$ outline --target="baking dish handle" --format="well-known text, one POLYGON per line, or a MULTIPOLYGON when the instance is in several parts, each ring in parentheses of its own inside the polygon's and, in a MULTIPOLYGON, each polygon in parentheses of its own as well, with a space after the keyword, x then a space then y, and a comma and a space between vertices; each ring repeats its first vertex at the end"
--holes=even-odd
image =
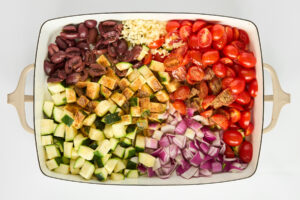
POLYGON ((28 124, 26 120, 25 109, 25 102, 33 102, 33 96, 31 95, 25 95, 24 96, 27 73, 33 69, 34 68, 34 64, 31 64, 26 67, 25 67, 20 76, 20 78, 18 84, 18 85, 15 91, 7 96, 7 103, 12 105, 15 106, 15 107, 17 111, 23 128, 30 133, 34 133, 34 129, 31 128, 28 124))
POLYGON ((265 95, 264 97, 264 101, 273 102, 272 117, 270 124, 265 128, 263 129, 263 133, 266 133, 270 131, 274 128, 276 124, 281 110, 283 106, 289 103, 290 103, 290 94, 287 93, 283 91, 281 87, 279 82, 278 77, 274 69, 268 64, 264 63, 264 69, 266 69, 270 74, 272 79, 273 91, 273 95, 265 95))

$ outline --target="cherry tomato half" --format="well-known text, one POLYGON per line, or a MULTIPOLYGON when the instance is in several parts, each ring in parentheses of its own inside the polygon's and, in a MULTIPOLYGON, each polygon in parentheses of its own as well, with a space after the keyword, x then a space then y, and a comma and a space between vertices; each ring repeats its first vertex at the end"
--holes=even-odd
POLYGON ((204 66, 211 65, 212 65, 218 61, 220 57, 219 55, 219 51, 215 50, 208 50, 210 51, 206 51, 202 56, 202 62, 204 66))
POLYGON ((174 93, 174 98, 178 100, 185 100, 189 97, 190 93, 190 88, 187 86, 180 86, 174 93))
POLYGON ((198 44, 200 47, 201 48, 206 48, 210 46, 211 46, 212 42, 212 36, 210 32, 207 28, 202 28, 198 33, 197 35, 198 39, 198 44))
POLYGON ((241 65, 246 68, 251 68, 255 67, 256 63, 256 59, 254 55, 251 53, 244 52, 242 53, 238 56, 238 60, 241 65))
POLYGON ((239 76, 244 78, 246 82, 248 82, 256 78, 256 74, 254 69, 242 68, 241 68, 239 72, 239 76))
POLYGON ((197 88, 198 88, 199 92, 198 97, 199 95, 200 100, 201 99, 205 98, 208 94, 208 87, 205 81, 201 81, 197 88))
POLYGON ((174 108, 182 115, 186 115, 186 107, 185 103, 181 100, 175 100, 172 105, 173 105, 174 108))
POLYGON ((222 50, 225 46, 227 43, 227 36, 225 32, 222 37, 218 40, 213 41, 213 48, 218 50, 222 50))
POLYGON ((244 111, 244 109, 241 105, 236 103, 233 103, 229 105, 230 108, 234 108, 239 110, 240 111, 244 111))
POLYGON ((196 81, 201 81, 204 77, 205 74, 203 70, 200 68, 196 66, 193 66, 189 68, 188 73, 191 78, 191 80, 196 81))
POLYGON ((239 156, 242 161, 246 163, 249 163, 252 159, 253 152, 253 148, 251 143, 247 141, 244 141, 241 145, 239 149, 239 156))
POLYGON ((207 24, 205 21, 201 20, 196 20, 193 25, 192 28, 192 32, 195 32, 193 33, 197 32, 207 24))
POLYGON ((183 60, 183 57, 179 55, 174 54, 170 54, 164 61, 165 69, 167 71, 172 71, 178 68, 181 64, 183 60))
POLYGON ((165 40, 163 39, 165 38, 161 38, 157 40, 150 43, 148 46, 150 49, 156 49, 162 46, 165 40))
POLYGON ((224 78, 226 76, 227 68, 225 65, 220 62, 216 63, 215 63, 212 68, 216 76, 220 78, 224 78))
POLYGON ((216 25, 213 25, 211 30, 212 34, 212 39, 216 41, 222 38, 225 33, 225 29, 223 25, 218 24, 214 24, 216 25))
POLYGON ((232 123, 235 123, 239 121, 241 117, 241 114, 239 110, 235 108, 230 108, 229 112, 230 110, 230 118, 232 123))
POLYGON ((181 26, 192 26, 193 23, 189 20, 184 20, 181 22, 181 26))
POLYGON ((222 57, 220 60, 220 62, 224 64, 225 65, 233 65, 233 62, 230 58, 226 57, 222 57))
POLYGON ((208 95, 210 96, 207 96, 203 99, 202 104, 202 108, 205 110, 210 106, 212 102, 215 98, 217 96, 213 95, 208 95))
POLYGON ((236 77, 236 73, 235 72, 231 67, 227 67, 227 69, 226 76, 229 77, 236 77))
POLYGON ((213 113, 213 109, 209 109, 209 110, 204 111, 200 113, 200 115, 206 118, 207 118, 211 117, 213 113))
POLYGON ((256 79, 254 80, 250 83, 250 84, 248 89, 249 93, 252 97, 256 97, 257 96, 258 88, 258 84, 256 79))
POLYGON ((150 63, 152 59, 152 55, 150 51, 148 53, 144 58, 143 64, 146 65, 150 64, 150 63))
POLYGON ((230 45, 225 46, 223 50, 224 55, 225 55, 231 59, 236 59, 238 57, 239 53, 238 49, 234 46, 230 44, 230 45))
POLYGON ((225 30, 227 37, 227 42, 231 42, 233 38, 233 30, 230 26, 226 26, 225 29, 225 30))
POLYGON ((248 92, 246 91, 242 91, 242 92, 238 94, 235 101, 240 104, 243 105, 247 105, 251 100, 251 98, 248 92))
POLYGON ((172 32, 176 30, 180 27, 180 23, 178 21, 174 20, 170 21, 168 21, 166 25, 166 31, 168 32, 172 32))
POLYGON ((243 138, 240 132, 236 130, 228 129, 230 130, 225 131, 223 134, 223 139, 226 144, 230 146, 238 146, 243 142, 243 138))
POLYGON ((223 79, 222 80, 222 88, 223 90, 229 87, 230 83, 235 79, 232 77, 227 77, 223 79))
POLYGON ((233 40, 238 40, 239 38, 239 29, 238 29, 235 27, 233 27, 233 40))
POLYGON ((184 66, 181 66, 176 69, 172 71, 172 76, 176 79, 180 81, 185 81, 186 79, 186 74, 187 74, 186 70, 184 66))
POLYGON ((223 129, 223 130, 227 130, 229 125, 229 122, 226 116, 222 114, 214 114, 211 118, 211 120, 223 129))
POLYGON ((191 26, 184 25, 183 27, 182 25, 179 31, 180 38, 184 41, 188 41, 187 40, 189 37, 192 31, 192 30, 191 26))
POLYGON ((248 136, 252 134, 254 127, 254 125, 250 122, 249 126, 246 128, 245 132, 245 136, 248 136))
POLYGON ((190 49, 199 49, 198 40, 198 39, 197 35, 191 35, 188 41, 188 45, 190 49))
POLYGON ((190 59, 194 64, 198 66, 202 66, 202 55, 200 51, 194 50, 192 50, 188 52, 188 55, 190 59))
POLYGON ((234 158, 235 156, 234 152, 229 145, 226 144, 226 148, 224 153, 227 158, 234 158))
POLYGON ((186 80, 188 84, 193 85, 197 83, 197 81, 192 80, 192 79, 189 73, 186 75, 186 80))
POLYGON ((250 111, 245 111, 241 113, 241 117, 239 121, 239 125, 243 128, 245 129, 249 126, 251 119, 251 115, 250 111))
POLYGON ((242 78, 235 78, 230 84, 229 86, 233 94, 238 94, 242 92, 243 90, 244 92, 245 86, 245 80, 242 78))
POLYGON ((245 44, 247 44, 245 45, 249 44, 249 37, 246 31, 240 29, 239 32, 239 40, 245 44))

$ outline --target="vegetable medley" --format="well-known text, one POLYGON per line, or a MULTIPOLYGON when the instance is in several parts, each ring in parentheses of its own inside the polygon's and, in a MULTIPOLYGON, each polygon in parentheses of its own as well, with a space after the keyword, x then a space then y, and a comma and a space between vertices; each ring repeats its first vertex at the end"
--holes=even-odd
POLYGON ((46 155, 46 166, 57 173, 79 175, 85 179, 96 178, 100 181, 111 180, 119 181, 128 178, 137 178, 141 176, 168 178, 174 174, 187 179, 194 177, 209 176, 214 173, 243 171, 252 159, 252 144, 248 140, 254 128, 251 112, 258 89, 255 70, 256 60, 248 45, 250 41, 247 33, 243 30, 230 26, 212 23, 201 20, 173 20, 169 21, 139 20, 120 21, 109 20, 98 23, 94 20, 87 20, 82 23, 66 25, 56 39, 48 48, 48 56, 44 63, 44 71, 48 77, 48 89, 52 100, 45 100, 43 107, 45 118, 40 121, 40 132, 46 155))

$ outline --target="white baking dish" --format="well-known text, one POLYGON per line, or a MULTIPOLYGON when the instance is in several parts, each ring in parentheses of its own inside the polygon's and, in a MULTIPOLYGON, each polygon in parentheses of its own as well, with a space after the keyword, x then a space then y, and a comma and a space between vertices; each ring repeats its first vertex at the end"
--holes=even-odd
POLYGON ((103 13, 101 14, 94 14, 80 15, 50 19, 43 24, 40 31, 37 47, 35 63, 26 67, 23 71, 20 78, 19 84, 15 92, 8 95, 8 103, 13 104, 17 109, 22 125, 24 129, 35 134, 37 152, 40 168, 43 174, 50 177, 65 180, 89 183, 101 184, 124 185, 179 185, 200 184, 222 182, 242 179, 250 177, 255 173, 258 163, 262 137, 262 133, 269 131, 275 126, 281 107, 290 101, 290 95, 281 90, 275 71, 268 64, 263 64, 259 36, 256 25, 252 22, 247 20, 230 17, 212 15, 188 13, 103 13), (126 179, 120 182, 106 181, 108 182, 100 182, 96 180, 85 180, 79 176, 75 175, 64 175, 52 172, 45 166, 45 156, 41 140, 39 129, 39 121, 43 118, 42 103, 47 97, 47 93, 46 77, 43 67, 43 62, 46 57, 49 43, 53 42, 64 25, 74 23, 79 23, 89 19, 93 19, 100 21, 111 19, 117 20, 134 19, 154 19, 158 20, 181 19, 202 19, 207 21, 211 21, 240 28, 244 30, 248 33, 251 40, 250 48, 257 58, 256 73, 259 88, 257 97, 255 98, 254 111, 254 121, 255 127, 252 135, 250 139, 253 145, 253 158, 248 167, 243 171, 239 173, 225 173, 215 174, 210 177, 193 178, 188 180, 178 177, 174 174, 170 179, 163 180, 158 178, 141 177, 137 179, 126 179), (272 121, 268 127, 263 130, 264 108, 264 101, 274 101, 272 121), (24 106, 24 101, 33 101, 34 105, 34 129, 30 128, 26 122, 24 106), (27 72, 34 68, 34 92, 33 96, 24 95, 25 79, 27 72), (268 95, 264 96, 264 84, 263 69, 270 71, 273 81, 273 91, 274 95, 268 95))

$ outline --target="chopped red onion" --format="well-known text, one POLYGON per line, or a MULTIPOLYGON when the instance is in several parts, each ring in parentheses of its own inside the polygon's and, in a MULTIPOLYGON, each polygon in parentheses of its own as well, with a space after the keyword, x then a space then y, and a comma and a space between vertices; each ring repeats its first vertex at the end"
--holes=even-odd
POLYGON ((195 135, 195 131, 193 129, 187 128, 184 135, 188 138, 192 140, 194 139, 195 135))
POLYGON ((160 140, 159 143, 160 147, 165 147, 170 145, 170 144, 169 140, 167 136, 163 136, 160 140))
POLYGON ((150 154, 153 156, 158 157, 160 152, 162 151, 162 148, 161 147, 155 150, 155 151, 150 154))
POLYGON ((157 139, 155 140, 160 140, 163 134, 164 133, 158 130, 155 130, 152 136, 152 138, 157 139))
POLYGON ((193 153, 188 149, 186 148, 182 150, 183 157, 187 160, 189 160, 194 156, 193 153))
POLYGON ((176 126, 170 125, 165 125, 161 127, 161 131, 164 133, 174 133, 175 127, 176 126))
POLYGON ((195 114, 193 113, 197 110, 194 108, 187 108, 187 113, 188 117, 191 117, 195 114))
POLYGON ((186 141, 186 137, 182 135, 175 135, 175 137, 173 139, 174 144, 175 144, 181 149, 183 149, 185 146, 186 141))
POLYGON ((200 164, 200 168, 203 169, 211 170, 211 161, 209 160, 205 162, 203 162, 200 164))
POLYGON ((155 176, 155 171, 151 168, 147 168, 147 171, 148 177, 152 177, 155 176))
POLYGON ((200 148, 206 155, 208 153, 209 149, 209 147, 206 143, 202 142, 199 147, 200 147, 200 148))
POLYGON ((169 146, 169 150, 170 158, 175 159, 179 152, 179 148, 176 146, 178 145, 172 144, 169 146))
POLYGON ((193 120, 189 123, 191 124, 188 126, 191 128, 196 132, 202 128, 204 126, 198 122, 197 122, 193 120))
POLYGON ((158 130, 160 126, 160 124, 158 123, 150 123, 148 127, 149 127, 150 130, 158 130))
POLYGON ((215 140, 216 138, 216 136, 212 133, 214 132, 210 131, 208 127, 202 127, 201 130, 204 134, 204 138, 208 141, 211 142, 215 140))
POLYGON ((203 160, 204 156, 199 150, 192 158, 190 161, 191 165, 196 166, 196 167, 200 165, 200 164, 203 160), (201 157, 200 153, 201 153, 203 157, 201 157))
POLYGON ((193 167, 193 166, 188 169, 188 170, 181 174, 182 177, 188 179, 192 178, 198 171, 199 169, 195 167, 193 167))
POLYGON ((158 141, 157 140, 152 138, 146 137, 145 142, 145 144, 146 148, 155 149, 157 149, 158 145, 158 141))
POLYGON ((159 158, 156 158, 155 161, 153 168, 153 170, 156 170, 160 168, 161 166, 161 164, 159 158))
POLYGON ((164 148, 159 154, 160 162, 161 160, 161 165, 163 165, 169 162, 170 161, 169 152, 168 153, 169 149, 167 148, 168 149, 164 148))
POLYGON ((204 176, 211 176, 212 174, 209 170, 205 169, 200 169, 200 173, 204 176))
POLYGON ((219 153, 219 149, 216 147, 212 146, 211 145, 207 154, 212 157, 216 157, 219 153))
POLYGON ((180 121, 177 125, 175 129, 175 133, 178 134, 183 135, 185 132, 187 128, 187 125, 185 120, 181 120, 183 121, 180 121))
POLYGON ((195 146, 195 142, 193 141, 188 141, 187 146, 187 147, 190 151, 194 153, 198 152, 199 149, 195 146))
POLYGON ((217 173, 222 171, 222 164, 219 162, 216 161, 211 163, 211 168, 213 173, 217 173))

